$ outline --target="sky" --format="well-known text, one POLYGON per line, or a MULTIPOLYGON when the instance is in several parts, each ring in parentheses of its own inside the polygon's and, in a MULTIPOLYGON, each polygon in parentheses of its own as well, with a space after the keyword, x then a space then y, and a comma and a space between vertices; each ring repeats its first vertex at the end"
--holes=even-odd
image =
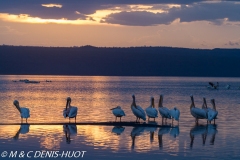
POLYGON ((193 48, 205 48, 209 49, 216 48, 240 48, 240 1, 235 0, 231 1, 213 0, 123 0, 119 1, 113 0, 20 0, 0 0, 0 45, 48 46, 62 46, 64 47, 89 45, 101 47, 119 47, 142 46, 163 46, 193 48))

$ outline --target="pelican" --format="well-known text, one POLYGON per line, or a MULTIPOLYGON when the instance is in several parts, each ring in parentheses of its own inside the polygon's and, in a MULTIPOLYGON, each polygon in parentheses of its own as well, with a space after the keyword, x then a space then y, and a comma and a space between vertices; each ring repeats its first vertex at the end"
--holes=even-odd
POLYGON ((20 113, 21 119, 21 123, 23 120, 23 118, 26 118, 26 122, 27 124, 27 120, 30 116, 30 110, 29 109, 24 107, 20 107, 19 102, 16 100, 14 100, 13 103, 20 113))
POLYGON ((179 124, 180 111, 175 107, 173 108, 175 109, 170 110, 170 112, 172 119, 172 123, 173 121, 174 118, 177 122, 178 121, 179 124))
POLYGON ((211 99, 211 104, 213 105, 213 109, 209 109, 208 114, 208 120, 211 124, 211 122, 214 118, 214 124, 215 122, 216 117, 217 119, 218 111, 216 110, 215 101, 214 99, 211 99))
POLYGON ((133 113, 136 117, 136 119, 137 117, 136 122, 138 122, 138 119, 140 123, 140 118, 144 120, 145 122, 146 120, 146 115, 144 111, 141 107, 136 105, 135 99, 135 95, 132 95, 133 101, 131 105, 131 108, 133 113))
POLYGON ((209 89, 218 89, 219 85, 218 81, 216 86, 214 83, 210 82, 209 82, 209 86, 206 87, 209 89))
POLYGON ((120 123, 121 121, 121 117, 124 116, 125 116, 125 114, 123 110, 122 110, 120 106, 118 106, 109 110, 112 110, 112 112, 115 116, 116 117, 115 120, 116 122, 118 116, 120 119, 120 123))
POLYGON ((151 97, 151 105, 147 108, 145 109, 147 110, 145 110, 148 117, 148 122, 149 120, 149 118, 154 118, 154 120, 155 122, 155 118, 159 117, 158 116, 158 112, 156 108, 155 107, 154 103, 154 99, 155 98, 151 97))
POLYGON ((227 84, 225 87, 226 89, 230 89, 231 85, 227 84))
POLYGON ((69 121, 70 123, 70 118, 75 118, 75 122, 76 124, 76 120, 78 108, 74 106, 71 106, 71 99, 72 98, 68 97, 67 98, 66 108, 63 110, 63 114, 64 118, 69 117, 69 121))
POLYGON ((167 118, 171 119, 171 117, 170 110, 168 108, 164 107, 163 108, 162 102, 163 104, 163 95, 160 95, 159 104, 159 109, 158 107, 159 111, 159 112, 162 117, 162 121, 163 123, 163 119, 166 118, 167 121, 167 118))
POLYGON ((196 118, 196 121, 194 122, 198 123, 198 119, 207 119, 207 111, 204 109, 202 109, 195 107, 193 95, 189 96, 191 97, 191 102, 192 102, 190 106, 190 111, 192 116, 196 118))

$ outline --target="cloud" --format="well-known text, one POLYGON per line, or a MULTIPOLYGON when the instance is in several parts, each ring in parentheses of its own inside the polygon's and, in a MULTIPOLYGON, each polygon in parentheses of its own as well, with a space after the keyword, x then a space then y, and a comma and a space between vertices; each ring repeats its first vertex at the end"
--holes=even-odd
POLYGON ((50 0, 52 1, 46 0, 37 1, 35 0, 30 0, 18 1, 12 0, 9 0, 1 2, 0 9, 0 13, 6 13, 18 15, 21 14, 27 14, 33 17, 48 18, 61 18, 74 19, 78 19, 78 15, 74 13, 77 11, 85 15, 89 14, 93 14, 98 10, 106 9, 112 6, 126 5, 137 4, 141 4, 145 5, 152 4, 191 4, 195 2, 200 2, 204 0, 146 0, 123 0, 119 1, 105 0, 98 1, 94 0, 86 0, 88 1, 80 0, 50 0), (43 3, 45 7, 42 6, 43 3))
POLYGON ((0 9, 0 13, 12 15, 28 15, 28 17, 43 19, 51 19, 80 20, 93 21, 111 24, 115 24, 137 26, 147 26, 163 24, 169 24, 179 18, 181 22, 204 21, 209 21, 215 25, 219 25, 227 21, 240 21, 240 4, 235 1, 227 2, 219 0, 146 0, 123 0, 119 1, 105 0, 98 1, 92 0, 85 1, 75 0, 50 0, 52 1, 46 0, 37 1, 29 0, 24 0, 24 5, 22 1, 17 1, 10 0, 1 2, 0 9))
POLYGON ((219 25, 226 21, 240 21, 240 5, 233 2, 220 2, 216 3, 197 3, 190 5, 181 5, 181 7, 175 7, 171 8, 165 12, 161 13, 156 13, 149 11, 123 11, 119 13, 113 13, 105 17, 101 22, 104 23, 108 23, 124 25, 143 26, 163 24, 169 24, 175 20, 179 18, 181 23, 182 22, 205 21, 209 21, 215 24, 219 25))
POLYGON ((62 5, 60 4, 42 4, 43 7, 53 8, 52 7, 62 8, 62 5))

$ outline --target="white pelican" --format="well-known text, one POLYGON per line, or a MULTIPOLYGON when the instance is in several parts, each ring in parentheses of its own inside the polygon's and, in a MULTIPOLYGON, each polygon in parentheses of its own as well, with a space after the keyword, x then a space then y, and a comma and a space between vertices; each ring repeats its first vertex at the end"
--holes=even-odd
POLYGON ((158 112, 156 108, 155 109, 154 99, 155 98, 151 97, 151 105, 147 108, 145 109, 147 110, 145 110, 148 117, 148 122, 149 120, 149 118, 154 118, 154 122, 156 117, 157 119, 158 115, 158 112))
POLYGON ((21 119, 21 123, 23 120, 23 118, 26 118, 26 123, 27 121, 27 120, 30 116, 30 110, 29 109, 24 107, 20 107, 19 102, 16 100, 14 100, 13 103, 20 113, 21 119))
POLYGON ((133 101, 131 105, 131 108, 133 113, 136 117, 137 118, 136 121, 137 123, 138 119, 140 123, 140 118, 144 120, 145 122, 146 120, 146 115, 144 111, 141 107, 136 105, 135 99, 135 95, 132 95, 133 101))
POLYGON ((211 122, 214 118, 214 124, 215 122, 216 117, 217 119, 218 111, 216 110, 215 101, 214 99, 211 99, 211 104, 213 105, 213 109, 209 109, 208 114, 208 120, 211 124, 211 122))
POLYGON ((180 111, 175 107, 173 108, 175 109, 170 110, 170 112, 172 119, 172 123, 173 121, 174 118, 177 122, 178 121, 179 124, 180 111))
POLYGON ((196 121, 194 122, 198 123, 198 119, 207 119, 207 111, 204 109, 202 109, 195 107, 193 96, 194 95, 189 96, 191 97, 191 101, 190 110, 192 116, 196 118, 196 121))
POLYGON ((231 85, 227 84, 225 87, 226 89, 230 89, 231 85))
POLYGON ((70 118, 75 118, 75 122, 76 124, 76 120, 78 108, 74 106, 71 106, 71 99, 72 98, 68 97, 67 98, 66 108, 63 110, 63 114, 64 118, 69 117, 69 122, 70 120, 70 118))
POLYGON ((112 110, 112 112, 115 116, 116 117, 115 120, 116 122, 118 116, 120 119, 120 123, 121 121, 121 117, 124 116, 125 116, 125 114, 123 110, 122 110, 120 106, 118 106, 109 110, 112 110))
POLYGON ((159 109, 158 107, 159 111, 159 112, 162 117, 162 121, 163 123, 163 119, 166 118, 167 121, 167 118, 171 119, 171 117, 170 110, 168 108, 164 107, 163 107, 162 103, 163 105, 163 95, 160 95, 159 104, 159 109))

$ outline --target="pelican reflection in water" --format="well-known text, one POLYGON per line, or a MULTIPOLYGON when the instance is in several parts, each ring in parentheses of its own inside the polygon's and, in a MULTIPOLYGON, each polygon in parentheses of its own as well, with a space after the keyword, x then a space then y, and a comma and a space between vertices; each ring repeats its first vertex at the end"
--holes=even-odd
MULTIPOLYGON (((154 140, 154 133, 157 129, 157 127, 145 127, 145 131, 150 132, 150 142, 152 143, 154 140)), ((158 125, 157 124, 156 122, 150 122, 148 124, 158 125)))
POLYGON ((29 130, 30 125, 28 124, 24 124, 20 125, 20 128, 19 129, 13 138, 14 140, 18 140, 19 139, 19 135, 22 134, 26 134, 30 131, 29 130))
POLYGON ((114 126, 112 130, 112 133, 115 133, 117 135, 121 135, 121 133, 123 133, 125 129, 125 127, 119 126, 114 126))
POLYGON ((199 134, 202 138, 202 143, 204 146, 206 141, 207 135, 212 135, 212 137, 210 141, 210 144, 213 145, 215 140, 215 136, 217 133, 217 125, 212 124, 208 124, 206 125, 195 125, 190 131, 190 140, 191 138, 190 147, 192 148, 194 141, 195 136, 199 136, 199 134))
POLYGON ((63 130, 65 134, 66 140, 66 141, 69 145, 71 142, 71 135, 73 135, 77 134, 77 126, 73 124, 65 124, 67 125, 63 125, 63 130))
POLYGON ((143 133, 145 129, 145 127, 134 127, 131 132, 132 144, 132 149, 134 149, 135 145, 135 140, 136 136, 140 136, 142 133, 143 135, 143 133))
POLYGON ((174 127, 171 128, 170 126, 168 127, 164 127, 159 129, 158 136, 159 148, 161 149, 163 146, 163 141, 162 139, 163 135, 171 134, 169 135, 175 138, 178 136, 179 136, 180 133, 179 128, 178 126, 174 127))

